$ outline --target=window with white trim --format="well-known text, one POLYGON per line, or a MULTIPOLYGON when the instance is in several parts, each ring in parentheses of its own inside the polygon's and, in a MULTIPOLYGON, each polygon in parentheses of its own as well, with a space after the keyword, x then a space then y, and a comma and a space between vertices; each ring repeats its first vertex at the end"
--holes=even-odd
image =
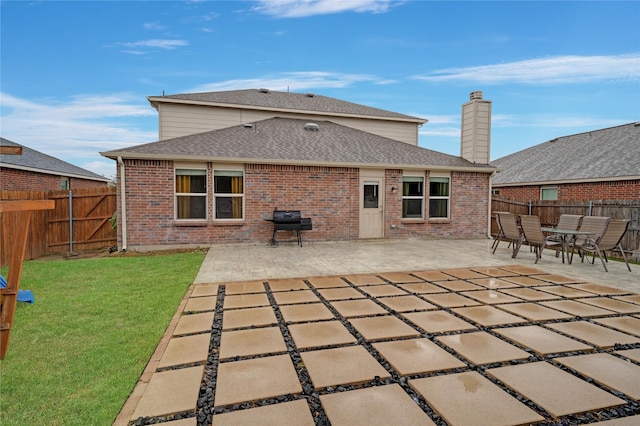
POLYGON ((424 177, 418 176, 403 176, 402 205, 402 218, 424 219, 423 211, 424 201, 424 177))
POLYGON ((206 219, 207 209, 207 191, 206 187, 207 177, 207 170, 205 169, 175 168, 175 216, 177 220, 197 220, 206 219))
POLYGON ((244 197, 243 176, 244 172, 241 170, 214 170, 214 205, 215 219, 243 219, 244 215, 243 211, 244 207, 244 197))
POLYGON ((540 200, 558 200, 558 188, 556 187, 542 187, 540 192, 541 196, 540 200))
POLYGON ((436 218, 440 219, 445 218, 449 218, 450 188, 450 176, 430 176, 429 181, 429 218, 436 218))

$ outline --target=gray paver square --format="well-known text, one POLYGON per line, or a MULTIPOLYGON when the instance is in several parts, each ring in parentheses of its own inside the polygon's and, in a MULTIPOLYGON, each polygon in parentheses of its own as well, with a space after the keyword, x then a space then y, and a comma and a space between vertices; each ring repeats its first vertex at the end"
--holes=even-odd
POLYGON ((238 356, 242 356, 263 354, 279 352, 285 352, 287 349, 279 327, 267 327, 247 330, 229 331, 224 331, 221 336, 220 351, 220 359, 222 360, 238 356))
POLYGON ((182 369, 172 370, 156 373, 152 376, 136 408, 132 417, 134 418, 149 416, 157 416, 166 415, 189 410, 193 410, 196 408, 198 396, 204 370, 204 366, 199 366, 182 369))
POLYGON ((424 338, 386 342, 373 343, 373 346, 391 365, 396 370, 402 375, 406 375, 419 374, 464 367, 467 365, 428 339, 424 338))
POLYGON ((272 292, 286 291, 299 290, 308 290, 309 286, 305 283, 303 279, 299 278, 294 278, 290 279, 269 279, 268 282, 270 288, 272 292))
POLYGON ((360 274, 356 275, 344 275, 343 277, 356 286, 360 285, 377 284, 384 284, 387 282, 375 275, 371 274, 360 274))
POLYGON ((318 302, 319 300, 317 296, 310 290, 302 290, 298 291, 293 291, 281 292, 273 293, 273 296, 279 305, 291 304, 311 302, 318 302))
POLYGON ((606 318, 600 318, 593 321, 616 329, 620 331, 634 335, 640 337, 640 319, 635 317, 627 316, 622 317, 606 318))
POLYGON ((172 366, 184 364, 188 364, 206 361, 209 354, 209 349, 211 338, 211 333, 205 333, 189 336, 171 338, 158 364, 158 368, 162 368, 172 366))
POLYGON ((633 294, 635 295, 619 296, 614 296, 615 299, 640 305, 640 295, 633 294))
POLYGON ((183 419, 166 422, 165 422, 163 426, 197 426, 197 418, 195 417, 191 417, 189 418, 183 419))
POLYGON ((569 314, 582 317, 597 316, 610 315, 615 312, 572 300, 558 300, 556 301, 542 301, 540 304, 569 314))
POLYGON ((553 295, 536 289, 530 288, 524 287, 526 288, 519 288, 505 289, 501 290, 501 292, 524 300, 531 301, 551 300, 558 299, 560 296, 553 295))
POLYGON ((580 284, 575 284, 568 286, 576 289, 583 290, 593 294, 602 295, 621 295, 628 294, 630 291, 623 290, 616 288, 602 285, 598 284, 588 283, 582 283, 580 284))
POLYGON ((582 280, 572 278, 557 274, 545 274, 535 277, 555 284, 573 284, 578 283, 582 280))
POLYGON ((558 358, 556 361, 568 367, 577 371, 583 375, 592 378, 597 382, 607 387, 621 392, 636 400, 640 399, 640 366, 628 362, 609 354, 601 353, 558 358))
POLYGON ((488 276, 495 277, 503 277, 510 276, 514 275, 514 273, 502 268, 494 267, 473 267, 472 270, 488 276))
POLYGON ((379 386, 333 394, 321 395, 320 400, 332 425, 337 426, 370 425, 403 425, 427 426, 435 424, 428 417, 399 385, 393 384, 384 386, 379 386))
POLYGON ((330 303, 341 315, 348 318, 353 317, 367 315, 385 314, 388 312, 371 300, 367 299, 361 299, 359 300, 335 301, 330 303))
POLYGON ((405 284, 399 284, 399 288, 400 287, 412 293, 418 294, 433 293, 443 293, 448 291, 443 288, 433 284, 429 283, 407 283, 405 284))
POLYGON ((447 281, 442 281, 435 283, 439 286, 451 291, 459 291, 480 290, 484 290, 485 287, 470 283, 468 281, 460 280, 451 280, 447 281))
MULTIPOLYGON (((214 403, 219 406, 274 397, 282 395, 301 393, 302 389, 295 369, 289 355, 272 356, 219 364, 217 378, 214 403)), ((167 393, 172 396, 172 391, 167 393)), ((198 384, 196 390, 200 389, 198 384)))
POLYGON ((387 378, 391 376, 375 359, 363 346, 350 346, 347 347, 306 352, 301 353, 301 357, 308 371, 314 386, 317 389, 329 386, 363 383, 372 380, 377 376, 381 378, 387 378))
POLYGON ((594 298, 577 299, 577 301, 588 304, 605 309, 620 313, 636 313, 640 312, 640 305, 638 305, 606 297, 596 297, 594 298))
POLYGON ((461 373, 423 378, 409 381, 410 386, 423 396, 428 403, 450 424, 457 425, 492 426, 526 424, 544 420, 544 418, 476 372, 465 372, 461 373))
POLYGON ((277 323, 277 319, 273 310, 269 305, 264 307, 249 308, 229 310, 225 311, 223 317, 223 330, 253 326, 263 326, 277 323))
POLYGON ((549 354, 566 352, 585 351, 593 349, 592 347, 583 343, 536 325, 531 325, 527 326, 522 326, 494 329, 493 331, 513 341, 530 348, 539 354, 549 354))
POLYGON ((482 304, 475 300, 459 294, 455 293, 451 293, 444 293, 426 294, 421 296, 433 304, 441 306, 445 308, 457 307, 470 306, 476 306, 482 304))
POLYGON ((360 289, 369 295, 373 297, 394 296, 407 295, 408 293, 392 285, 373 285, 371 286, 361 286, 360 289))
POLYGON ((197 312, 214 310, 216 306, 217 301, 217 297, 210 296, 208 297, 200 297, 190 298, 185 305, 184 312, 197 312))
POLYGON ((452 279, 452 276, 446 274, 440 271, 435 271, 431 270, 429 271, 422 271, 414 272, 411 274, 421 278, 428 281, 437 281, 448 280, 452 279))
POLYGON ((510 304, 500 305, 499 308, 501 309, 528 319, 532 321, 546 321, 551 320, 572 318, 572 315, 534 303, 519 303, 515 304, 510 304))
POLYGON ((457 308, 451 309, 455 312, 464 317, 484 326, 491 326, 505 324, 513 324, 526 322, 526 320, 498 309, 492 306, 471 306, 473 307, 457 308))
POLYGON ((520 285, 508 280, 500 278, 488 278, 484 277, 486 278, 472 279, 468 281, 491 290, 501 289, 506 288, 515 288, 520 287, 520 285))
POLYGON ((427 312, 407 313, 401 314, 406 318, 426 331, 430 333, 436 333, 454 331, 475 329, 475 326, 444 311, 425 311, 427 312))
POLYGON ((519 393, 537 403, 555 417, 611 407, 624 404, 626 402, 546 362, 535 362, 533 363, 488 369, 488 373, 519 393))
POLYGON ((640 424, 640 414, 635 416, 629 416, 622 418, 614 419, 606 421, 600 422, 592 423, 592 425, 605 426, 636 426, 640 424))
POLYGON ((439 308, 415 296, 410 295, 408 296, 386 297, 377 298, 378 302, 382 303, 397 312, 406 312, 424 310, 434 310, 439 308))
POLYGON ((419 332, 395 316, 389 315, 385 316, 351 319, 349 320, 352 324, 365 339, 370 340, 401 337, 406 337, 419 335, 419 332))
POLYGON ((639 363, 640 363, 640 348, 636 349, 632 349, 617 351, 616 353, 626 357, 639 363))
POLYGON ((499 268, 512 272, 519 274, 526 275, 544 274, 545 272, 539 269, 527 266, 519 265, 511 265, 509 266, 502 266, 499 268))
POLYGON ((607 328, 599 325, 584 321, 549 324, 547 326, 553 329, 585 341, 602 348, 606 348, 613 347, 616 343, 623 344, 640 343, 640 339, 636 337, 607 328))
POLYGON ((218 284, 195 284, 191 296, 192 297, 215 296, 217 296, 218 292, 219 286, 218 284))
POLYGON ((456 352, 476 365, 482 364, 530 358, 528 353, 500 339, 485 332, 472 332, 436 337, 437 340, 451 348, 456 352))
POLYGON ((441 271, 458 279, 467 279, 482 278, 486 277, 486 275, 476 272, 469 268, 461 268, 457 269, 450 269, 441 271))
POLYGON ((223 307, 225 309, 252 307, 269 306, 270 304, 266 293, 260 293, 256 294, 245 294, 233 295, 225 296, 223 307))
POLYGON ((465 296, 469 297, 485 304, 493 305, 494 304, 502 304, 506 303, 519 302, 523 300, 497 291, 491 290, 483 290, 481 291, 469 291, 462 293, 465 296))
POLYGON ((330 288, 318 289, 318 291, 325 299, 330 300, 337 300, 358 299, 362 299, 367 297, 355 289, 350 287, 339 287, 337 288, 330 288))
POLYGON ((393 283, 411 283, 421 282, 425 281, 421 279, 408 273, 394 273, 389 272, 385 273, 378 274, 383 278, 393 283))
POLYGON ((524 287, 539 286, 545 285, 549 285, 549 282, 540 279, 535 277, 523 276, 516 276, 512 277, 504 277, 503 280, 514 283, 524 287))
POLYGON ((175 336, 200 332, 211 330, 214 317, 214 312, 207 312, 198 314, 182 315, 180 318, 174 330, 173 335, 175 336))
POLYGON ((234 282, 226 284, 225 289, 225 295, 232 295, 254 293, 264 293, 265 289, 264 284, 262 280, 256 281, 248 281, 234 282))
POLYGON ((273 426, 289 425, 304 426, 314 426, 315 424, 308 405, 304 399, 282 403, 219 414, 214 414, 212 424, 212 426, 233 426, 250 425, 273 426))
POLYGON ((312 286, 319 289, 321 288, 345 287, 349 286, 341 277, 337 276, 330 276, 326 277, 313 277, 308 279, 312 286))
POLYGON ((300 349, 332 345, 353 343, 357 341, 356 339, 341 322, 337 321, 326 321, 313 323, 289 325, 291 335, 296 345, 300 349))
POLYGON ((537 289, 557 296, 568 298, 573 298, 588 297, 593 295, 588 292, 570 287, 566 286, 544 286, 537 289))
POLYGON ((321 303, 308 303, 310 304, 296 305, 290 305, 280 306, 280 310, 285 321, 288 322, 299 322, 323 320, 334 318, 334 315, 321 303))

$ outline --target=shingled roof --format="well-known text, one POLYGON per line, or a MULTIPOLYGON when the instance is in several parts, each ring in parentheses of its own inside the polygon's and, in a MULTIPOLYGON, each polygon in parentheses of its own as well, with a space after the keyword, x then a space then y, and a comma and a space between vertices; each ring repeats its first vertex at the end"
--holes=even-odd
POLYGON ((528 184, 550 184, 574 181, 602 181, 640 179, 640 123, 630 123, 624 125, 561 137, 531 147, 493 161, 491 164, 503 170, 493 178, 493 186, 510 186, 528 184))
POLYGON ((305 120, 276 117, 252 123, 201 133, 100 153, 106 157, 114 159, 118 157, 134 159, 155 159, 255 163, 309 165, 345 167, 424 168, 448 170, 462 170, 492 172, 496 169, 489 165, 474 164, 462 158, 408 144, 327 121, 316 121, 310 127, 305 120))
POLYGON ((159 102, 187 102, 191 104, 198 103, 205 105, 235 107, 240 107, 244 109, 261 109, 287 111, 306 111, 318 114, 353 116, 362 116, 373 119, 386 119, 426 123, 425 119, 344 101, 333 98, 310 93, 303 94, 299 93, 271 91, 266 89, 248 89, 242 90, 181 94, 162 96, 151 96, 147 98, 155 108, 159 102))
POLYGON ((8 168, 18 169, 56 175, 108 182, 110 179, 87 170, 19 144, 11 141, 4 138, 0 138, 0 145, 5 146, 18 147, 22 147, 22 155, 0 155, 0 166, 8 168))

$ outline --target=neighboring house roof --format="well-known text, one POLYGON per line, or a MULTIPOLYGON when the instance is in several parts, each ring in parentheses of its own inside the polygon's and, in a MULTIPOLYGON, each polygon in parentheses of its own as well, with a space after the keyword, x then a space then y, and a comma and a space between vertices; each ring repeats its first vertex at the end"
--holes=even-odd
POLYGON ((305 120, 276 117, 252 123, 201 133, 100 153, 109 158, 153 159, 280 164, 313 165, 340 167, 421 168, 491 172, 496 170, 490 165, 474 164, 462 158, 415 146, 327 121, 314 121, 318 130, 305 130, 309 123, 305 120))
POLYGON ((298 93, 272 91, 265 89, 248 89, 241 90, 170 95, 164 96, 151 96, 147 98, 155 108, 161 102, 182 103, 229 107, 238 107, 244 109, 253 109, 275 111, 305 111, 319 115, 324 114, 334 116, 363 116, 373 119, 383 119, 399 121, 409 121, 422 124, 428 121, 425 119, 344 101, 311 93, 302 94, 298 93))
POLYGON ((606 181, 640 179, 640 122, 638 122, 557 138, 495 160, 491 164, 503 170, 493 178, 493 186, 514 186, 530 184, 551 184, 586 181, 606 181))
POLYGON ((11 141, 4 138, 0 138, 0 145, 5 146, 22 147, 22 155, 0 155, 0 167, 10 168, 55 175, 91 180, 109 182, 110 180, 105 177, 81 168, 56 158, 11 141))

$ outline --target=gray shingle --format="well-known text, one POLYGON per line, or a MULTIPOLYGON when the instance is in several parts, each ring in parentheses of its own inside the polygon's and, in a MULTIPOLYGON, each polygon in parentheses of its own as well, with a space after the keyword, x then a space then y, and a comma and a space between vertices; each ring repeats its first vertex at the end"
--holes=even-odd
POLYGON ((186 159, 205 161, 218 161, 229 160, 247 162, 276 162, 287 164, 351 165, 356 166, 373 165, 391 168, 405 166, 411 167, 492 170, 490 165, 477 165, 458 157, 411 145, 327 121, 314 121, 319 126, 317 131, 305 130, 306 120, 282 118, 273 118, 253 123, 253 128, 242 125, 135 146, 115 151, 100 153, 108 158, 132 158, 149 159, 153 158, 186 159))
POLYGON ((494 185, 523 183, 610 179, 617 177, 625 177, 640 176, 640 127, 636 122, 624 125, 561 137, 534 146, 493 161, 493 165, 503 170, 493 178, 494 185))
POLYGON ((109 181, 105 177, 63 161, 54 157, 42 153, 4 138, 0 138, 0 145, 7 146, 22 147, 22 155, 0 155, 0 162, 4 167, 28 168, 45 173, 68 176, 76 176, 92 180, 109 181))
POLYGON ((267 91, 266 93, 258 89, 182 94, 149 97, 149 101, 160 100, 178 100, 220 104, 241 105, 252 108, 256 107, 283 110, 298 110, 319 113, 357 115, 382 118, 406 120, 424 123, 428 120, 357 104, 315 94, 314 95, 286 92, 267 91))

